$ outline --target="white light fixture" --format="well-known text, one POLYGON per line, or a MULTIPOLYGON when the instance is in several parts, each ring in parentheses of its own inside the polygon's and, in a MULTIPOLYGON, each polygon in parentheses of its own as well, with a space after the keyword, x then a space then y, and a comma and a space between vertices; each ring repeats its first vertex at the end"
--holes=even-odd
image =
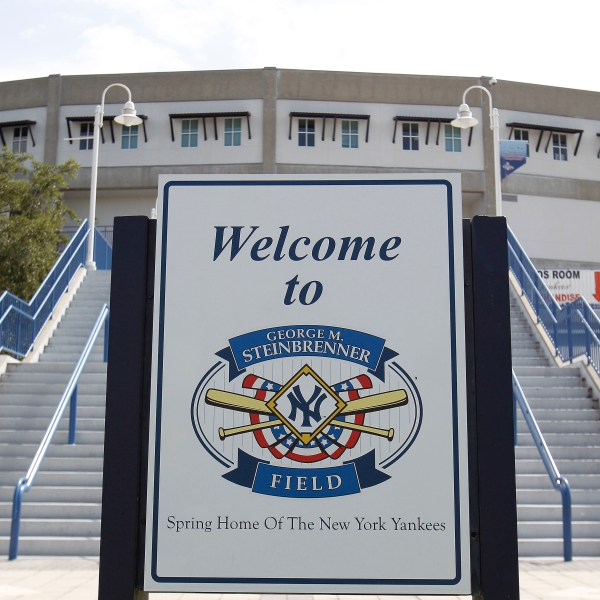
POLYGON ((131 99, 131 91, 126 85, 119 83, 115 83, 106 87, 102 94, 101 104, 96 107, 95 111, 92 150, 91 180, 90 187, 90 203, 88 223, 89 228, 86 261, 86 268, 89 270, 96 270, 96 265, 94 259, 95 215, 96 209, 97 178, 98 170, 98 160, 100 137, 100 130, 103 126, 105 97, 108 90, 114 87, 120 87, 126 90, 128 95, 128 99, 125 103, 120 114, 114 118, 115 122, 125 127, 130 127, 138 125, 143 122, 141 118, 137 116, 135 106, 131 99))
POLYGON ((462 103, 458 109, 457 118, 451 121, 451 125, 462 129, 467 129, 472 127, 478 124, 480 122, 475 118, 474 118, 468 104, 462 103))
POLYGON ((133 102, 129 100, 124 105, 121 114, 115 117, 114 121, 122 126, 129 127, 138 125, 142 123, 142 119, 137 116, 136 110, 133 102))
POLYGON ((477 85, 466 89, 463 94, 462 102, 458 109, 457 118, 450 122, 452 126, 463 129, 467 129, 473 127, 480 122, 473 115, 466 101, 466 96, 468 92, 474 89, 478 89, 483 91, 489 96, 490 110, 490 128, 493 133, 493 151, 494 173, 494 213, 497 217, 502 215, 502 202, 499 153, 499 114, 497 109, 492 106, 493 100, 490 92, 487 88, 477 85))

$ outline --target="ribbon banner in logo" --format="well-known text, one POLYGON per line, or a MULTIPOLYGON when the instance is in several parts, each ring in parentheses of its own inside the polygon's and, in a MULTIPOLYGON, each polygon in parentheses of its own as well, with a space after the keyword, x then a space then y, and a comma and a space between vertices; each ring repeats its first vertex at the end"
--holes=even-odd
POLYGON ((229 380, 231 381, 244 372, 246 368, 260 362, 297 356, 315 356, 347 361, 361 365, 381 381, 385 381, 385 363, 396 356, 396 352, 385 346, 385 340, 376 336, 350 329, 319 325, 295 325, 291 326, 269 328, 247 333, 230 339, 229 346, 215 353, 229 363, 229 380))

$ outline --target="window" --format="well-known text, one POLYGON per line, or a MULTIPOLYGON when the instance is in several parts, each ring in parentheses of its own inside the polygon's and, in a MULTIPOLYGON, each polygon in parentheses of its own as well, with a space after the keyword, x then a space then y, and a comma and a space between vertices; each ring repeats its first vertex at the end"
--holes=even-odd
POLYGON ((418 123, 402 123, 402 130, 403 150, 419 150, 419 142, 418 123))
POLYGON ((21 127, 19 126, 14 128, 13 138, 12 153, 23 153, 27 152, 27 147, 28 127, 21 127))
POLYGON ((445 148, 446 152, 462 152, 462 136, 461 138, 462 129, 453 126, 449 124, 445 124, 445 148))
POLYGON ((80 137, 86 139, 79 139, 79 150, 91 150, 93 147, 93 140, 94 126, 93 122, 82 122, 80 125, 80 137))
POLYGON ((182 138, 181 143, 182 147, 198 147, 198 119, 182 119, 182 138))
POLYGON ((139 126, 135 125, 130 127, 122 127, 121 148, 124 149, 138 149, 138 142, 139 126))
POLYGON ((308 119, 300 118, 298 121, 298 145, 306 147, 315 147, 315 119, 308 119))
POLYGON ((358 148, 358 121, 342 120, 342 148, 358 148))
POLYGON ((554 160, 567 161, 567 138, 566 134, 560 133, 552 133, 553 156, 554 160))
POLYGON ((514 139, 517 141, 523 141, 527 142, 526 156, 529 157, 529 132, 528 130, 520 129, 515 129, 514 132, 514 139))
POLYGON ((224 146, 241 146, 241 118, 225 118, 225 123, 224 146))

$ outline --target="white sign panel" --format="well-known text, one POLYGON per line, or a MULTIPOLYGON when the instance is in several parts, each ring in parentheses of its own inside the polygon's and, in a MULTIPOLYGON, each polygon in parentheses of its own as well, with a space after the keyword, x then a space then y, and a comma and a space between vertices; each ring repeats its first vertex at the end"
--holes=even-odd
POLYGON ((470 584, 461 213, 461 194, 457 175, 216 178, 164 177, 161 183, 158 225, 145 578, 147 591, 204 591, 314 593, 469 594, 470 584))

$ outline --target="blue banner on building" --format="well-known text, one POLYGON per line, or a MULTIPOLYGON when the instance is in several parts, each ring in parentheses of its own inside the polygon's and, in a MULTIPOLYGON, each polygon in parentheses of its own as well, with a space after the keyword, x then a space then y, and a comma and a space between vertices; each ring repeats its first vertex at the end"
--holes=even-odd
POLYGON ((503 179, 525 164, 527 160, 528 146, 528 142, 524 141, 510 140, 500 140, 500 155, 501 177, 503 179))

